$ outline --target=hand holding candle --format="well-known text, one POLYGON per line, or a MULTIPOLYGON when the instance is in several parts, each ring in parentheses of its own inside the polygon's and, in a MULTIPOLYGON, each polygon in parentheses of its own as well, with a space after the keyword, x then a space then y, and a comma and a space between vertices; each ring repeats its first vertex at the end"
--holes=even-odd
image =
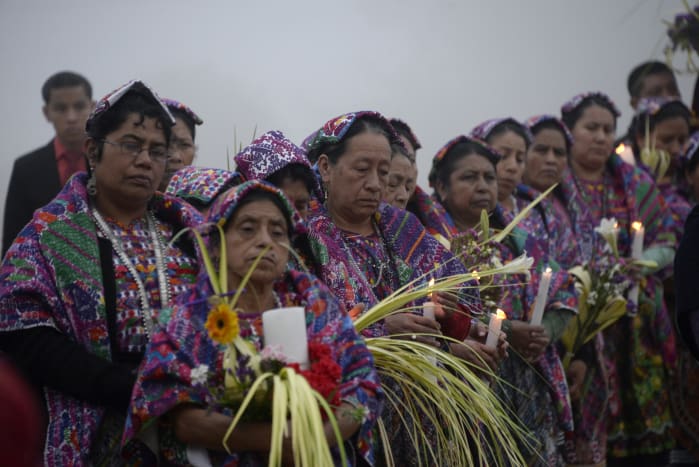
POLYGON ((429 292, 427 296, 428 301, 424 302, 423 307, 423 316, 430 319, 435 320, 436 311, 441 311, 441 305, 433 301, 433 296, 434 278, 429 280, 428 290, 429 292))
MULTIPOLYGON (((642 259, 644 239, 645 231, 643 225, 639 220, 632 223, 631 227, 633 235, 631 254, 632 259, 638 260, 642 259)), ((628 296, 628 300, 634 304, 638 304, 639 288, 638 284, 635 284, 629 292, 628 296)))
POLYGON ((269 310, 262 314, 262 318, 264 333, 264 341, 266 346, 275 345, 280 347, 282 352, 287 358, 291 362, 299 363, 302 369, 307 369, 309 364, 308 347, 306 328, 305 309, 302 307, 289 307, 269 310))
POLYGON ((537 326, 541 325, 543 317, 544 310, 547 302, 552 274, 551 268, 547 267, 541 277, 537 294, 535 300, 534 307, 530 323, 532 325, 537 326))
POLYGON ((498 343, 502 322, 506 318, 506 314, 499 308, 496 313, 491 313, 489 325, 489 329, 485 345, 491 348, 496 348, 498 343))

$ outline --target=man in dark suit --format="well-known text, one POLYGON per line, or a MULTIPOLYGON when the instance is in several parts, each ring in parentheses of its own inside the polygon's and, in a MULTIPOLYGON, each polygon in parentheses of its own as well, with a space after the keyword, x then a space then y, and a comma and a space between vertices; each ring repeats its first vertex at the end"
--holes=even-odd
POLYGON ((94 105, 91 84, 82 76, 72 72, 59 72, 50 77, 42 86, 42 96, 45 104, 42 109, 45 117, 54 127, 56 136, 48 144, 15 160, 9 184, 4 215, 2 255, 4 255, 24 226, 30 221, 35 210, 45 205, 53 199, 73 173, 87 169, 83 148, 86 137, 85 132, 85 123, 94 105))

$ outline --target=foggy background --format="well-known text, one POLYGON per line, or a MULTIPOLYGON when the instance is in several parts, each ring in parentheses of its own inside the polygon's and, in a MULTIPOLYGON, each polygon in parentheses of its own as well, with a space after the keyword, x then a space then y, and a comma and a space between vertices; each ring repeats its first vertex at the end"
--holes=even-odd
MULTIPOLYGON (((162 96, 182 100, 203 118, 205 124, 197 129, 198 165, 227 168, 227 155, 234 156, 234 134, 238 143, 248 144, 253 135, 277 128, 297 143, 335 115, 356 110, 378 110, 388 117, 399 117, 410 124, 424 147, 418 152, 419 182, 424 188, 432 156, 445 142, 488 118, 510 116, 520 119, 544 112, 558 114, 562 103, 581 91, 600 90, 609 94, 621 110, 619 133, 626 130, 631 115, 625 83, 631 67, 650 58, 664 60, 663 49, 667 41, 663 20, 671 21, 684 8, 681 0, 587 0, 583 2, 552 0, 449 0, 249 1, 122 0, 117 2, 65 0, 0 0, 0 142, 4 156, 0 158, 0 223, 3 216, 7 188, 14 158, 48 143, 54 131, 42 114, 41 85, 52 73, 62 70, 75 70, 91 80, 95 100, 129 80, 140 77, 162 96)), ((683 98, 689 104, 696 76, 677 75, 683 98)), ((677 55, 674 65, 684 69, 687 57, 677 55)))

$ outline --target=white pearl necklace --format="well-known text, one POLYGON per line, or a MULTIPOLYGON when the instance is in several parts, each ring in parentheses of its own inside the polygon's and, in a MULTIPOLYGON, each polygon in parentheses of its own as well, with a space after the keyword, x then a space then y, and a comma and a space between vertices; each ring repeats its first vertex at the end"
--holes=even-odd
MULTIPOLYGON (((144 284, 134 265, 129 258, 122 245, 104 219, 96 208, 92 207, 91 211, 98 227, 100 231, 110 242, 114 250, 121 261, 130 273, 137 285, 141 308, 141 316, 147 340, 150 341, 154 318, 153 308, 149 306, 149 301, 147 292, 144 284)), ((165 270, 164 257, 163 253, 164 249, 163 243, 157 228, 156 222, 152 212, 149 209, 146 214, 147 229, 151 238, 155 254, 157 275, 162 309, 170 304, 170 290, 169 279, 165 270)))

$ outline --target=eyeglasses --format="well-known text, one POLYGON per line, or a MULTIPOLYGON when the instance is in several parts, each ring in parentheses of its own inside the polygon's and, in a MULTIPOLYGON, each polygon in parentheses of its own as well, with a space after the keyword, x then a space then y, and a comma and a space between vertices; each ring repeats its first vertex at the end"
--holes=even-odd
POLYGON ((158 163, 164 163, 169 155, 165 146, 158 146, 147 148, 139 143, 129 141, 121 142, 114 142, 104 139, 101 141, 103 142, 119 148, 122 155, 131 155, 134 159, 145 150, 152 161, 158 163))

